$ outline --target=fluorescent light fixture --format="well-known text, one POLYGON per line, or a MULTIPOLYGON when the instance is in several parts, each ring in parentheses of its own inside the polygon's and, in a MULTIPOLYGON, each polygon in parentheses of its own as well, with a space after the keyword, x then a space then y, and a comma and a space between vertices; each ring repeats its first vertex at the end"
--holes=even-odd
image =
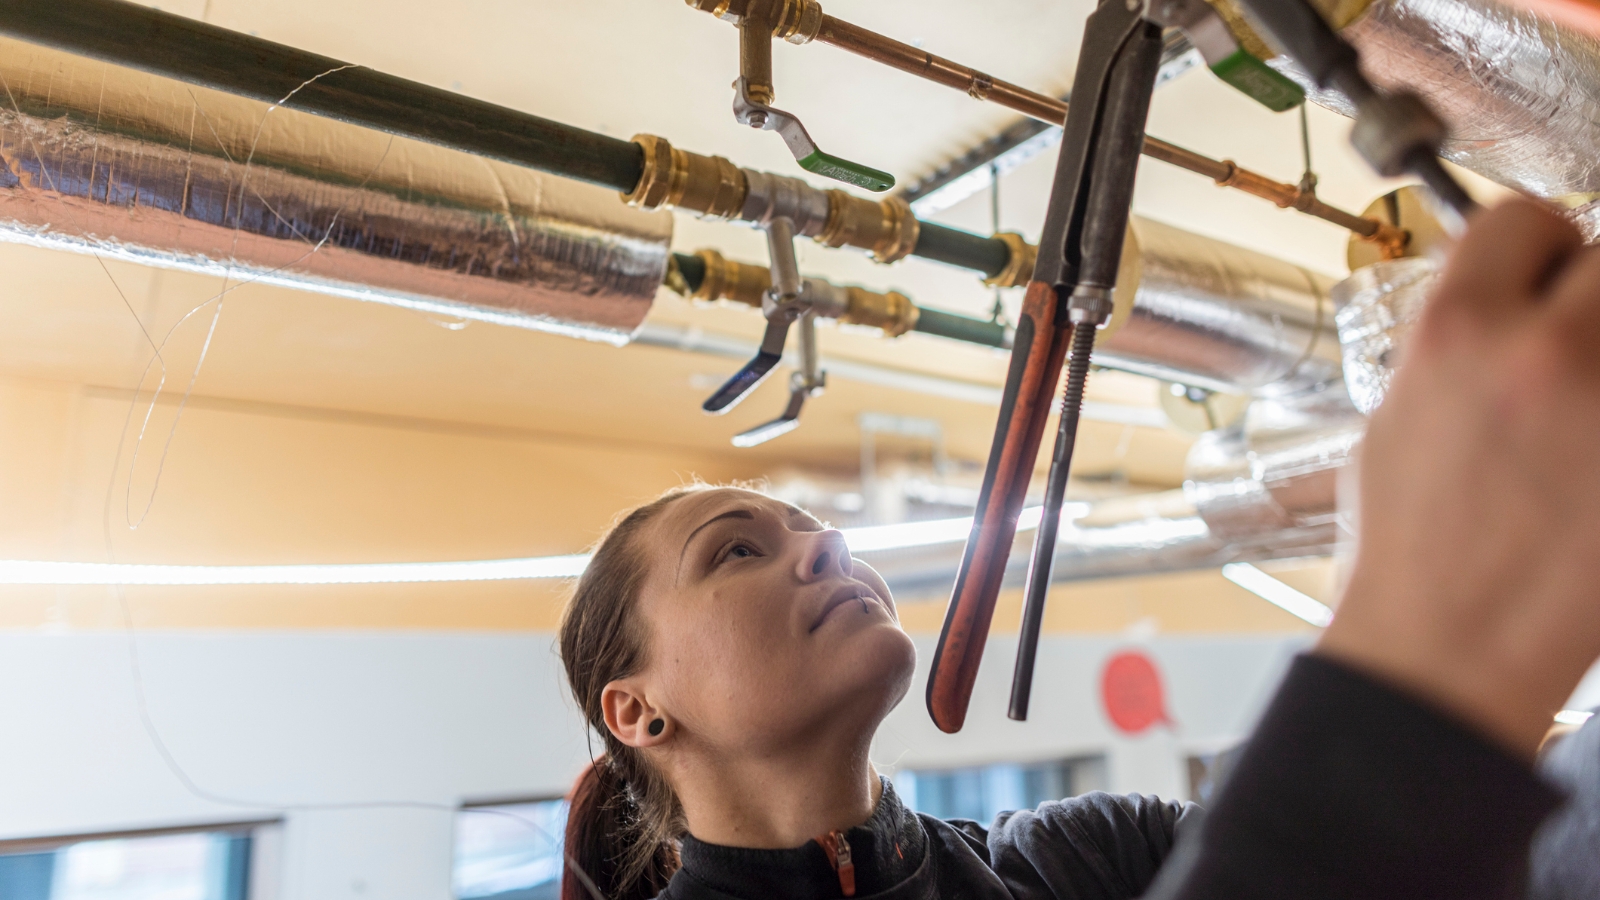
POLYGON ((50 562, 11 560, 0 561, 0 584, 21 585, 231 585, 274 584, 358 584, 469 581, 574 577, 581 574, 589 558, 585 554, 534 558, 443 562, 307 565, 233 566, 194 566, 50 562))
MULTIPOLYGON (((585 553, 559 556, 512 559, 406 563, 238 566, 197 566, 0 560, 0 585, 185 585, 356 584, 447 582, 568 578, 581 576, 590 558, 585 553)), ((965 541, 972 527, 972 516, 888 525, 842 529, 852 552, 871 552, 965 541)), ((1042 515, 1042 507, 1026 508, 1019 518, 1018 530, 1037 528, 1042 515)), ((1062 515, 1069 520, 1089 513, 1089 503, 1066 503, 1062 515)))
POLYGON ((1554 715, 1554 721, 1559 724, 1572 725, 1582 725, 1589 721, 1594 713, 1588 711, 1568 710, 1562 710, 1554 715))
POLYGON ((1234 563, 1223 566, 1221 572, 1225 578, 1305 621, 1318 627, 1326 627, 1333 619, 1333 610, 1326 605, 1284 583, 1249 563, 1234 563))

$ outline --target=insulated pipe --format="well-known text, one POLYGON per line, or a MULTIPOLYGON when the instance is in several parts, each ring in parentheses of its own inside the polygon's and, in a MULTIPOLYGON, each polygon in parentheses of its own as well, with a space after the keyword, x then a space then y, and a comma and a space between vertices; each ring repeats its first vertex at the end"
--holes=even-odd
POLYGON ((1096 361, 1108 367, 1224 392, 1282 394, 1340 381, 1340 350, 1329 293, 1333 279, 1264 255, 1136 216, 1131 222, 1118 279, 1115 314, 1097 342, 1096 361))
POLYGON ((163 11, 120 0, 3 0, 0 4, 0 34, 222 91, 537 169, 627 192, 637 183, 642 170, 641 152, 629 142, 601 135, 163 11))
POLYGON ((0 38, 0 73, 7 90, 0 123, 0 239, 223 275, 233 283, 256 280, 416 309, 622 344, 642 324, 666 270, 673 218, 626 209, 608 191, 474 156, 38 47, 0 38))
MULTIPOLYGON (((640 144, 602 135, 123 0, 0 0, 0 34, 214 89, 606 187, 627 195, 640 194, 648 162, 640 144)), ((911 253, 992 276, 1006 268, 1009 250, 1004 242, 910 219, 905 248, 895 258, 911 253)), ((832 246, 863 246, 838 233, 832 246)))
POLYGON ((1409 324, 1420 310, 1419 287, 1433 272, 1428 260, 1384 261, 1357 273, 1330 289, 1339 309, 1347 356, 1362 357, 1385 377, 1376 380, 1371 404, 1358 409, 1339 382, 1296 394, 1255 400, 1241 425, 1202 434, 1188 455, 1183 496, 1187 508, 1161 510, 1166 516, 1093 528, 1088 518, 1075 524, 1056 553, 1058 581, 1211 566, 1229 562, 1328 554, 1353 531, 1339 508, 1339 478, 1353 459, 1366 430, 1365 414, 1379 402, 1409 324))
MULTIPOLYGON (((1600 191, 1600 171, 1592 148, 1600 145, 1600 40, 1497 0, 1319 0, 1326 16, 1360 52, 1363 71, 1381 88, 1411 90, 1422 96, 1450 127, 1440 156, 1506 186, 1577 207, 1593 202, 1600 191)), ((1266 58, 1274 55, 1229 0, 1217 2, 1246 47, 1266 58)), ((1343 96, 1307 90, 1313 101, 1347 115, 1352 113, 1343 96)), ((1310 79, 1281 56, 1270 63, 1305 85, 1310 79)))

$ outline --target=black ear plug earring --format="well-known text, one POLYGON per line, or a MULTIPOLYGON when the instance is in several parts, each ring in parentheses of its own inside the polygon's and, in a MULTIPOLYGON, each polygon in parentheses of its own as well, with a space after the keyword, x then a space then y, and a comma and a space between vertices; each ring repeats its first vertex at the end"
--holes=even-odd
POLYGON ((647 730, 651 736, 659 736, 664 729, 665 725, 664 720, 660 718, 656 718, 649 723, 647 730))

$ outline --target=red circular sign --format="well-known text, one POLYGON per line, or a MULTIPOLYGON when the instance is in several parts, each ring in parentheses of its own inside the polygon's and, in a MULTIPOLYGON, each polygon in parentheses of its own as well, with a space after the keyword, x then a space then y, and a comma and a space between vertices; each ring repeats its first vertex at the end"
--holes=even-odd
POLYGON ((1124 733, 1138 734, 1157 724, 1170 723, 1165 706, 1164 690, 1160 674, 1153 661, 1143 653, 1135 651, 1122 651, 1109 658, 1102 673, 1101 684, 1102 701, 1107 714, 1114 726, 1124 733))

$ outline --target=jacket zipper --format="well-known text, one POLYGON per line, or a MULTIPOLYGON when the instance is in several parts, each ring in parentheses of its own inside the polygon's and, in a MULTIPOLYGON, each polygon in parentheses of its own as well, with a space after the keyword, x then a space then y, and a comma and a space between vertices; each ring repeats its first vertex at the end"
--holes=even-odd
POLYGON ((851 849, 843 832, 835 830, 815 839, 822 848, 838 876, 843 897, 855 897, 855 880, 851 849))

